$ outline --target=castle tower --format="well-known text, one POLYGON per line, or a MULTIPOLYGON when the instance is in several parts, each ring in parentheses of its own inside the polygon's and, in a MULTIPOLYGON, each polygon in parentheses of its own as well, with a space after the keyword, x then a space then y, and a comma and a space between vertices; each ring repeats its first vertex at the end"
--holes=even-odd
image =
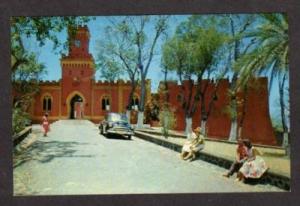
POLYGON ((69 48, 68 55, 61 58, 62 78, 61 87, 62 115, 65 119, 74 119, 89 118, 91 114, 91 97, 92 85, 94 78, 94 60, 92 56, 89 52, 89 42, 90 36, 89 31, 87 26, 79 26, 76 30, 74 35, 69 34, 69 48))

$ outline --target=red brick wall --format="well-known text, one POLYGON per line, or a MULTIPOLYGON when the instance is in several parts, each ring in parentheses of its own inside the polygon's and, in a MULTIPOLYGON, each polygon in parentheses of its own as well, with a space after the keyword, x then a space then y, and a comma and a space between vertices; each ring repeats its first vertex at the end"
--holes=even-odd
MULTIPOLYGON (((276 141, 269 113, 268 94, 268 90, 267 88, 268 82, 267 78, 259 78, 259 80, 253 83, 256 87, 256 89, 252 88, 249 89, 247 98, 248 102, 246 105, 246 115, 245 115, 242 133, 242 137, 251 139, 253 143, 272 145, 276 145, 276 141)), ((230 100, 228 96, 229 81, 225 79, 221 81, 217 91, 217 97, 213 104, 213 108, 207 121, 207 136, 220 139, 228 139, 230 131, 231 125, 230 117, 226 111, 227 107, 229 106, 230 100)), ((177 120, 177 124, 176 129, 181 131, 185 129, 185 114, 180 102, 176 100, 179 93, 180 94, 180 86, 173 82, 168 83, 170 97, 169 101, 171 106, 175 108, 177 120)), ((215 85, 215 83, 204 80, 202 83, 202 89, 208 82, 208 85, 205 97, 205 106, 207 112, 211 100, 215 85)), ((200 103, 198 103, 197 109, 193 116, 193 128, 201 125, 200 121, 201 121, 200 103)), ((238 122, 241 117, 241 104, 238 108, 238 122)), ((193 88, 193 100, 196 90, 196 84, 193 88)), ((186 80, 183 85, 188 89, 188 83, 186 80)), ((239 101, 243 93, 239 93, 237 97, 239 101)))
MULTIPOLYGON (((244 120, 243 124, 242 137, 249 138, 254 142, 258 144, 262 144, 275 145, 277 144, 274 131, 273 130, 270 116, 269 112, 268 93, 268 82, 267 78, 260 78, 252 82, 252 86, 249 86, 247 92, 246 111, 244 120)), ((243 104, 238 107, 240 115, 238 117, 238 122, 241 118, 243 104)), ((239 93, 238 99, 242 99, 243 93, 239 93)))
MULTIPOLYGON (((230 133, 231 123, 230 117, 226 111, 226 108, 229 104, 230 100, 228 96, 229 81, 225 79, 219 83, 219 86, 216 93, 217 97, 218 98, 213 101, 213 106, 207 122, 207 132, 208 136, 221 139, 228 139, 229 133, 230 133)), ((211 82, 210 87, 210 89, 209 94, 207 100, 207 105, 206 107, 208 112, 208 105, 212 98, 212 94, 214 90, 214 86, 211 82)))
POLYGON ((51 96, 52 100, 51 107, 51 111, 48 111, 50 121, 53 121, 53 117, 57 118, 59 115, 59 110, 60 104, 59 106, 60 92, 60 88, 59 83, 52 84, 46 83, 42 83, 42 86, 40 87, 40 91, 36 96, 33 102, 31 110, 31 115, 34 122, 37 122, 41 121, 42 117, 45 113, 45 111, 43 111, 43 97, 47 95, 47 96, 51 96))

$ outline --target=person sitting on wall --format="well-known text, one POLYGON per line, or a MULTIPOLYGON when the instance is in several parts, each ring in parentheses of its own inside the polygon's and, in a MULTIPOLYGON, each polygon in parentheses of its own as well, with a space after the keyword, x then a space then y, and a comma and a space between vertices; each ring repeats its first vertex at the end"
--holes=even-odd
POLYGON ((50 128, 49 122, 48 119, 48 113, 45 113, 44 117, 43 115, 42 125, 44 132, 44 137, 46 137, 48 132, 49 132, 50 128))
POLYGON ((182 148, 181 157, 183 160, 187 160, 191 161, 195 159, 196 157, 196 153, 203 149, 204 149, 204 137, 201 133, 201 129, 202 128, 198 127, 192 132, 191 137, 192 139, 185 142, 182 148))
POLYGON ((254 179, 259 179, 268 169, 268 168, 265 161, 264 160, 261 156, 261 154, 257 149, 253 147, 250 141, 251 140, 244 140, 244 143, 247 148, 247 151, 248 157, 244 164, 243 165, 239 170, 236 181, 244 181, 244 180, 249 178, 254 179))
POLYGON ((246 161, 248 157, 247 152, 247 148, 242 139, 240 137, 237 141, 238 145, 236 151, 236 156, 235 160, 231 166, 229 170, 229 171, 222 175, 225 177, 229 177, 228 178, 234 174, 234 173, 239 171, 239 170, 242 166, 245 161, 246 161))

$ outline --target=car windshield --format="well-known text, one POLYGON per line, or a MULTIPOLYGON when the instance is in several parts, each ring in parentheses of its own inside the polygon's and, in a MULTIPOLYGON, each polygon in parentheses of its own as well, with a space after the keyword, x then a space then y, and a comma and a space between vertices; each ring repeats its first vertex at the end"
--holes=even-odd
POLYGON ((114 114, 110 114, 108 118, 109 121, 114 121, 112 122, 119 121, 128 122, 126 115, 124 115, 113 113, 114 114))

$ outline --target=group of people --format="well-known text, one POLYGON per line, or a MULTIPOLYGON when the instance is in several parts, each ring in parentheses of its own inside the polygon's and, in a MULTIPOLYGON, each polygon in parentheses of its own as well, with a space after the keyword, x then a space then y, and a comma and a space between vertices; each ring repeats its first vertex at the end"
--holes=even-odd
POLYGON ((244 180, 249 178, 256 179, 260 178, 268 169, 268 168, 264 160, 261 156, 261 154, 257 149, 253 147, 249 139, 238 139, 238 145, 236 151, 236 158, 232 165, 227 173, 223 174, 224 177, 228 177, 232 176, 236 171, 237 175, 236 181, 244 181, 244 180))
MULTIPOLYGON (((230 178, 236 171, 237 175, 236 181, 243 181, 246 179, 251 178, 258 179, 266 172, 268 168, 260 153, 257 149, 253 147, 249 139, 238 139, 238 145, 236 151, 236 158, 230 168, 228 172, 227 172, 222 176, 230 178)), ((180 155, 181 159, 191 161, 195 159, 198 152, 203 149, 205 144, 204 140, 204 136, 201 131, 201 127, 197 127, 191 134, 191 136, 184 144, 180 155)))

